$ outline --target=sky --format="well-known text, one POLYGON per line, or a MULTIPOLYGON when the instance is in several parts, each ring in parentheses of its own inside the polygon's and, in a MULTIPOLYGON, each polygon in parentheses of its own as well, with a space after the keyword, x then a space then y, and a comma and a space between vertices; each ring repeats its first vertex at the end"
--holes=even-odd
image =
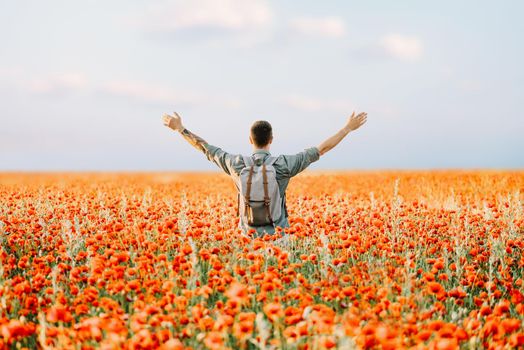
POLYGON ((272 154, 292 154, 317 145, 343 127, 352 111, 367 111, 369 121, 310 167, 314 169, 389 169, 524 168, 524 116, 521 110, 524 99, 523 1, 379 1, 153 0, 46 0, 0 0, 0 171, 53 171, 72 170, 161 171, 218 170, 176 133, 162 126, 162 113, 180 113, 184 126, 210 143, 232 153, 250 154, 249 127, 256 120, 267 120, 273 125, 274 137, 272 154))

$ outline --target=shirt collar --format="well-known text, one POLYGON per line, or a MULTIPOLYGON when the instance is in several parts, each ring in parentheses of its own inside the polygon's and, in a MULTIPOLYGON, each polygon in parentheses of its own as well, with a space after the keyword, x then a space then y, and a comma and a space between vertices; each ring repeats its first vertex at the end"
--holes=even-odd
POLYGON ((258 154, 270 155, 270 152, 266 150, 262 149, 257 149, 253 151, 253 155, 258 154))

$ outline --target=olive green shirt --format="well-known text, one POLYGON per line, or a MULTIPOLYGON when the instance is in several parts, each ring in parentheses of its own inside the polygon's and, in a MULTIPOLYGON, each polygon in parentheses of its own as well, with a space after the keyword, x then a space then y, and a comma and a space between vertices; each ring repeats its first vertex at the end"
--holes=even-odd
MULTIPOLYGON (((280 194, 283 198, 282 204, 281 217, 274 221, 274 226, 269 226, 251 227, 240 218, 239 227, 246 231, 252 228, 256 230, 259 235, 266 233, 273 234, 275 231, 274 227, 280 227, 284 228, 289 226, 285 200, 285 194, 290 178, 296 175, 305 169, 313 162, 318 161, 320 154, 317 147, 312 147, 293 155, 279 155, 273 165, 275 169, 277 182, 280 190, 280 194)), ((233 177, 237 177, 245 166, 242 155, 236 155, 230 154, 217 147, 208 144, 204 144, 206 157, 220 168, 227 174, 233 177)), ((264 162, 271 152, 259 149, 254 151, 252 157, 256 160, 261 158, 264 162)))

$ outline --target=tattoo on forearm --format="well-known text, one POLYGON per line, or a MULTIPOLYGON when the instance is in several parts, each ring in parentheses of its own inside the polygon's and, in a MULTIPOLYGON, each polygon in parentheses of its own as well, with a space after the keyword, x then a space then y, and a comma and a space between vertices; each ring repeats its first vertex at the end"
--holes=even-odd
POLYGON ((204 152, 205 150, 204 144, 208 143, 200 137, 194 134, 187 129, 184 129, 181 133, 184 138, 192 145, 196 148, 204 152))

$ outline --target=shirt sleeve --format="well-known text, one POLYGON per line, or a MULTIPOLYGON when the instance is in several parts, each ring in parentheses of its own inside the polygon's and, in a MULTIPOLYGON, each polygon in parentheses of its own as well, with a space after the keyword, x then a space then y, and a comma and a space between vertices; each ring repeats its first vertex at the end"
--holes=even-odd
POLYGON ((293 177, 308 167, 312 163, 316 161, 320 158, 320 154, 317 147, 312 147, 305 150, 294 155, 284 155, 282 156, 287 167, 289 173, 289 177, 293 177))
POLYGON ((207 144, 204 144, 204 152, 208 160, 214 163, 226 173, 226 174, 231 175, 234 170, 233 162, 237 155, 233 155, 225 151, 218 147, 207 144))

